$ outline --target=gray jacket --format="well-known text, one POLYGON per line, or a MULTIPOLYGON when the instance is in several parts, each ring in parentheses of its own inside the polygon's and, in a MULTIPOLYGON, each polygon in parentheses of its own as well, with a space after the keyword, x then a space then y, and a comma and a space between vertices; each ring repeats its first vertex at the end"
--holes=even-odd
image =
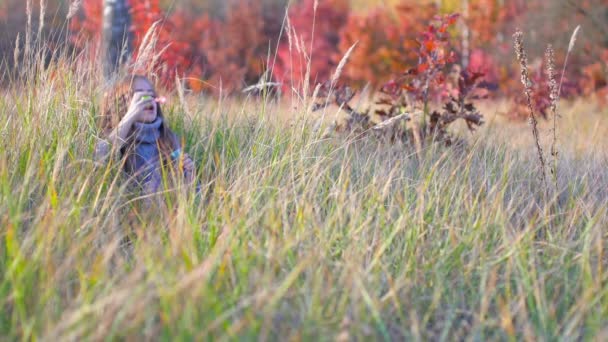
MULTIPOLYGON (((134 123, 133 135, 128 138, 133 141, 121 149, 120 156, 124 155, 126 147, 134 150, 128 153, 125 162, 125 169, 127 176, 147 194, 158 192, 162 183, 162 178, 160 162, 160 153, 158 147, 157 141, 160 137, 161 131, 162 118, 158 117, 153 123, 134 123)), ((109 142, 102 140, 96 145, 95 156, 95 160, 104 160, 110 155, 112 147, 109 142)))

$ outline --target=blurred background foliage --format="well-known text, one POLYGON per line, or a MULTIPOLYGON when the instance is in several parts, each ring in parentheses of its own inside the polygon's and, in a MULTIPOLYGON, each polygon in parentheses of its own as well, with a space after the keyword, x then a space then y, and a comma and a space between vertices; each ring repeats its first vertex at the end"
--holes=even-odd
MULTIPOLYGON (((572 30, 578 25, 583 25, 578 47, 574 52, 567 79, 574 94, 606 96, 608 49, 608 0, 437 0, 431 1, 399 0, 370 1, 356 0, 319 0, 316 10, 314 0, 289 1, 285 0, 142 0, 134 3, 132 11, 136 50, 153 21, 161 20, 156 49, 161 56, 149 67, 167 87, 174 84, 176 76, 185 79, 190 90, 230 94, 256 82, 271 67, 273 80, 280 82, 287 91, 308 82, 312 84, 328 79, 342 57, 356 41, 357 45, 343 73, 342 80, 359 86, 370 85, 374 87, 416 63, 416 39, 436 13, 461 13, 461 20, 452 33, 458 63, 465 67, 486 72, 486 78, 498 86, 501 94, 507 96, 519 91, 517 71, 513 56, 511 36, 517 26, 525 31, 532 72, 542 73, 542 55, 548 43, 556 47, 558 64, 563 59, 572 30), (289 15, 288 25, 284 19, 287 7, 289 15)), ((89 51, 88 57, 97 56, 95 48, 101 32, 101 0, 84 0, 75 14, 67 19, 71 1, 49 0, 46 5, 41 40, 52 49, 68 44, 75 51, 89 51)), ((12 66, 17 34, 23 46, 27 21, 25 0, 4 0, 0 5, 0 57, 6 66, 12 66)), ((38 32, 40 2, 32 1, 32 32, 38 32)))

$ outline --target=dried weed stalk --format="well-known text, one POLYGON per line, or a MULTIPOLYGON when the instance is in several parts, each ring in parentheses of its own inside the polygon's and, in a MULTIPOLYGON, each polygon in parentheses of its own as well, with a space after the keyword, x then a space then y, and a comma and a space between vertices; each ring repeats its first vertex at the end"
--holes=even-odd
POLYGON ((547 189, 546 170, 546 164, 543 151, 541 146, 538 125, 538 121, 535 114, 532 102, 532 83, 529 76, 528 69, 527 54, 524 48, 523 41, 523 33, 520 29, 513 35, 514 39, 514 45, 516 56, 521 68, 521 81, 524 87, 524 93, 525 95, 529 113, 529 121, 531 125, 533 137, 536 145, 541 172, 541 179, 546 190, 547 189))
POLYGON ((552 174, 555 187, 557 190, 557 164, 558 160, 557 143, 557 119, 558 115, 557 111, 557 107, 559 96, 559 87, 556 79, 555 62, 555 54, 552 45, 548 45, 546 52, 546 57, 547 67, 546 71, 549 84, 549 96, 551 105, 550 106, 553 118, 552 139, 551 153, 552 159, 552 163, 551 174, 552 174))

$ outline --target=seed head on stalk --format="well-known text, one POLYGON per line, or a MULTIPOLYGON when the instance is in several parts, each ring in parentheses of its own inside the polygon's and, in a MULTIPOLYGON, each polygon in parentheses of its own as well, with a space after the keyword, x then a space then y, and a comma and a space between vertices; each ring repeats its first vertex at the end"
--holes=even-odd
POLYGON ((527 55, 523 43, 523 32, 518 29, 513 36, 514 38, 514 46, 517 59, 520 65, 521 73, 521 81, 524 86, 524 92, 529 112, 529 122, 532 128, 532 132, 535 142, 538 154, 538 157, 541 169, 541 179, 545 188, 545 192, 547 190, 546 171, 546 164, 542 148, 540 144, 540 139, 538 125, 538 121, 535 114, 532 103, 532 83, 529 76, 527 61, 527 55))
POLYGON ((552 45, 548 45, 546 52, 546 60, 547 64, 546 71, 549 83, 549 95, 551 106, 550 106, 553 118, 553 121, 551 154, 553 162, 551 168, 551 172, 556 189, 557 191, 557 154, 558 156, 557 147, 557 116, 558 118, 557 108, 559 97, 559 87, 556 78, 557 77, 555 67, 555 54, 552 45))

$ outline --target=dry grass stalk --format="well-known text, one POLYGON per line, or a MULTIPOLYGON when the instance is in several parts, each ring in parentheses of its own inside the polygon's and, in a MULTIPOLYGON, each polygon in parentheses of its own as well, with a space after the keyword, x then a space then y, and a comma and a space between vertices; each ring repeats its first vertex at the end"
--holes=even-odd
POLYGON ((26 14, 27 20, 26 25, 25 38, 24 57, 26 60, 29 59, 31 43, 32 18, 32 0, 27 0, 26 3, 26 14))
POLYGON ((359 42, 355 42, 347 51, 342 58, 339 63, 333 75, 332 74, 331 83, 333 85, 335 85, 341 74, 348 60, 354 49, 358 43, 359 42))
POLYGON ((575 45, 578 34, 580 31, 580 25, 575 28, 570 39, 559 84, 557 82, 556 66, 555 65, 555 55, 553 47, 549 45, 546 52, 547 66, 547 70, 546 70, 549 81, 551 109, 553 117, 553 131, 551 153, 553 159, 553 163, 551 171, 556 191, 558 187, 557 169, 558 165, 557 136, 557 120, 559 116, 558 109, 559 101, 567 64, 571 52, 572 52, 575 45))
MULTIPOLYGON (((289 59, 291 64, 293 65, 293 53, 294 39, 292 36, 292 30, 293 30, 288 12, 290 8, 287 8, 285 18, 285 27, 284 29, 286 33, 288 42, 289 59)), ((290 79, 293 80, 293 68, 290 68, 289 73, 290 71, 290 79)), ((294 106, 294 101, 292 96, 292 106, 294 106)), ((292 87, 290 88, 293 88, 293 84, 291 85, 292 87)))
MULTIPOLYGON (((293 67, 294 63, 293 62, 292 47, 295 47, 295 49, 297 56, 300 60, 300 62, 305 61, 306 65, 305 76, 302 84, 291 84, 291 88, 292 94, 301 100, 305 102, 306 94, 308 90, 308 85, 306 84, 310 78, 310 65, 311 59, 306 50, 305 45, 303 38, 299 36, 289 20, 288 16, 286 27, 290 50, 290 58, 293 67), (304 94, 301 94, 297 89, 301 89, 304 94)), ((294 72, 293 68, 290 68, 291 78, 293 81, 294 77, 294 72)), ((301 73, 301 70, 296 71, 301 73)))
POLYGON ((313 50, 315 34, 316 22, 318 4, 318 0, 315 0, 313 7, 313 19, 312 24, 310 44, 308 58, 306 66, 306 71, 303 88, 303 93, 304 103, 306 103, 308 95, 310 84, 311 71, 312 67, 313 50))
POLYGON ((292 53, 293 47, 293 41, 292 34, 291 34, 293 29, 291 23, 289 16, 290 15, 286 15, 286 22, 285 29, 287 34, 288 42, 288 46, 290 54, 292 53))
POLYGON ((82 0, 75 0, 71 2, 68 12, 66 19, 68 20, 72 19, 78 12, 82 3, 82 0))
POLYGON ((154 53, 155 48, 158 40, 158 34, 157 29, 161 21, 157 21, 153 23, 146 33, 138 50, 137 59, 134 63, 134 69, 139 71, 144 70, 151 73, 153 67, 155 58, 154 53))
POLYGON ((319 89, 315 89, 316 94, 312 97, 312 105, 311 110, 314 111, 324 108, 321 121, 323 121, 326 113, 325 108, 331 103, 335 103, 350 116, 348 120, 349 124, 352 118, 355 121, 359 121, 360 116, 348 103, 354 95, 354 92, 348 87, 345 88, 336 92, 336 88, 337 82, 349 58, 358 42, 355 42, 345 53, 338 64, 330 80, 317 86, 319 89), (321 96, 323 99, 322 103, 316 103, 317 96, 321 96))
MULTIPOLYGON (((307 63, 306 64, 306 70, 302 87, 303 91, 302 97, 304 101, 304 103, 306 103, 308 95, 310 85, 311 73, 312 54, 312 50, 311 49, 310 54, 305 55, 307 63)), ((302 39, 302 46, 304 46, 304 42, 302 39)))
POLYGON ((579 24, 574 30, 569 43, 568 52, 569 53, 573 50, 577 37, 578 33, 580 30, 580 26, 579 24))
POLYGON ((566 66, 567 66, 570 54, 572 52, 575 45, 578 34, 580 30, 580 26, 579 24, 574 30, 570 40, 568 50, 565 59, 561 77, 558 89, 558 96, 562 95, 561 94, 561 89, 562 87, 565 74, 566 66))
MULTIPOLYGON (((416 154, 417 158, 420 160, 422 159, 423 141, 423 129, 420 127, 419 120, 412 120, 411 123, 411 127, 413 140, 416 154)), ((424 112, 423 114, 422 112, 420 116, 424 116, 424 112)))
MULTIPOLYGON (((286 10, 284 25, 282 29, 281 34, 282 35, 284 30, 287 37, 288 45, 289 56, 289 60, 291 64, 293 66, 293 53, 294 47, 297 43, 297 38, 295 34, 295 31, 291 23, 289 12, 289 5, 286 10)), ((293 67, 289 68, 290 80, 293 80, 293 67)), ((275 63, 277 59, 278 49, 275 53, 275 63)), ((291 90, 295 92, 294 90, 295 88, 292 81, 291 90)), ((293 96, 291 100, 292 102, 292 106, 296 106, 295 105, 293 96)))
POLYGON ((14 58, 14 66, 17 67, 19 63, 20 52, 20 33, 17 33, 17 36, 15 42, 15 46, 13 58, 14 58))
POLYGON ((273 89, 277 89, 277 92, 280 92, 280 88, 282 84, 279 82, 274 82, 270 80, 270 76, 269 74, 270 70, 268 68, 262 75, 259 80, 256 84, 245 87, 242 91, 243 93, 262 94, 267 93, 273 90, 273 89))
POLYGON ((394 125, 401 121, 406 120, 410 120, 410 114, 408 113, 403 113, 388 119, 372 127, 372 129, 377 130, 381 130, 394 125))
POLYGON ((317 83, 313 91, 311 99, 311 102, 308 108, 307 112, 311 112, 313 108, 314 104, 317 99, 319 95, 319 92, 321 88, 322 84, 318 83, 317 83))
POLYGON ((39 41, 42 41, 42 34, 44 26, 45 17, 46 13, 46 0, 40 0, 40 4, 39 23, 38 32, 37 36, 39 41))
POLYGON ((551 171, 556 189, 557 189, 557 158, 558 154, 557 149, 557 106, 559 98, 558 85, 556 80, 555 61, 555 56, 553 46, 549 45, 546 51, 546 57, 547 67, 546 71, 549 82, 550 91, 549 96, 551 104, 551 108, 553 119, 551 155, 553 160, 551 171))
POLYGON ((529 112, 529 121, 531 125, 533 137, 537 148, 539 162, 541 169, 541 179, 546 190, 547 189, 546 170, 546 164, 542 148, 540 142, 540 138, 538 126, 538 121, 535 114, 532 103, 532 84, 529 76, 528 69, 527 54, 523 45, 523 33, 520 29, 513 35, 514 39, 514 45, 517 59, 520 65, 521 71, 521 81, 524 86, 524 92, 529 112))
POLYGON ((303 47, 304 46, 294 27, 292 27, 292 32, 295 45, 294 43, 294 45, 296 49, 296 52, 301 55, 306 55, 306 53, 303 47))

